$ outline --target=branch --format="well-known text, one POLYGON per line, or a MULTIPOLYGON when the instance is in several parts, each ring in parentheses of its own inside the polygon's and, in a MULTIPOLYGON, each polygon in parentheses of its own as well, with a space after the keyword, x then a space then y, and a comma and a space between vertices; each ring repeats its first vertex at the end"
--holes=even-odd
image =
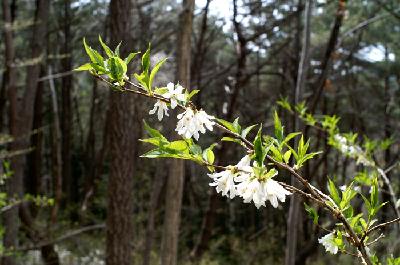
MULTIPOLYGON (((352 240, 352 244, 357 248, 361 255, 361 258, 364 263, 368 265, 373 265, 366 251, 364 243, 359 238, 350 225, 340 210, 335 205, 334 207, 327 203, 327 201, 333 202, 331 198, 313 186, 293 168, 272 158, 268 154, 266 158, 278 167, 288 171, 303 184, 305 188, 309 190, 310 194, 305 193, 289 185, 285 184, 285 186, 294 191, 321 203, 323 207, 329 210, 333 217, 343 224, 345 229, 352 240)), ((96 77, 105 82, 114 88, 116 88, 122 92, 128 92, 138 94, 146 97, 164 101, 170 104, 170 100, 159 95, 151 94, 146 91, 142 86, 128 81, 128 84, 141 90, 128 89, 130 88, 116 86, 101 76, 94 74, 96 77)), ((249 152, 254 152, 254 146, 251 142, 240 135, 229 130, 221 124, 216 123, 216 127, 242 141, 244 145, 249 152)), ((196 108, 192 102, 187 102, 188 106, 194 110, 196 110, 196 108)), ((188 107, 178 104, 179 108, 184 109, 188 107)))
POLYGON ((375 226, 370 229, 365 233, 364 238, 369 234, 374 231, 378 229, 380 229, 388 225, 398 222, 400 222, 400 217, 399 217, 397 218, 396 218, 390 221, 380 224, 379 224, 375 226))
POLYGON ((97 225, 93 225, 80 228, 69 232, 64 235, 52 240, 48 240, 41 242, 38 243, 34 245, 28 246, 24 246, 14 249, 17 251, 26 251, 39 249, 46 246, 56 244, 75 236, 79 235, 86 232, 99 229, 103 229, 107 226, 104 224, 95 224, 97 225))

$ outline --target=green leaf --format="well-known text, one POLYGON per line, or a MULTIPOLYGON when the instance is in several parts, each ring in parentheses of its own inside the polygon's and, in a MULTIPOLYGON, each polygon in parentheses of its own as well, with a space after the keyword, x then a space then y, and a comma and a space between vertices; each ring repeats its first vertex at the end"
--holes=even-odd
POLYGON ((236 118, 233 123, 234 124, 232 124, 234 128, 234 132, 238 134, 242 133, 241 132, 241 126, 239 124, 239 118, 236 118))
POLYGON ((312 218, 314 224, 318 224, 318 222, 319 216, 317 212, 314 208, 310 206, 305 203, 304 204, 305 209, 308 214, 310 218, 312 218))
POLYGON ((337 206, 338 205, 339 205, 341 201, 341 199, 338 191, 335 186, 334 182, 329 178, 328 179, 328 190, 332 199, 333 199, 337 206))
POLYGON ((104 66, 101 66, 96 63, 90 63, 91 67, 98 73, 96 74, 105 74, 109 73, 105 68, 104 66))
POLYGON ((135 56, 141 52, 137 52, 135 53, 130 53, 124 60, 127 66, 131 61, 133 59, 134 59, 135 56))
POLYGON ((355 228, 357 224, 360 220, 360 218, 361 218, 363 214, 361 213, 349 219, 350 221, 349 223, 352 228, 355 228))
POLYGON ((153 149, 140 156, 140 157, 147 158, 173 158, 189 160, 193 160, 192 156, 191 155, 182 153, 183 154, 173 153, 169 153, 159 149, 153 149))
POLYGON ((304 119, 307 124, 311 126, 314 126, 316 123, 317 122, 313 115, 309 114, 310 113, 307 113, 304 119))
POLYGON ((264 165, 263 164, 263 162, 266 154, 264 152, 262 141, 262 133, 261 135, 262 129, 262 125, 260 125, 258 132, 254 140, 253 144, 254 144, 255 160, 258 164, 258 166, 264 165))
POLYGON ((306 104, 303 100, 302 102, 301 102, 296 105, 295 104, 295 109, 297 113, 299 113, 300 116, 304 116, 305 113, 307 109, 306 104))
POLYGON ((196 144, 195 145, 194 143, 190 145, 189 148, 191 153, 195 155, 202 155, 202 150, 200 146, 196 144))
POLYGON ((289 162, 289 161, 291 154, 291 150, 289 150, 285 152, 283 156, 283 158, 286 164, 290 163, 289 162))
POLYGON ((74 69, 73 71, 83 71, 92 70, 93 68, 90 63, 85 63, 87 64, 84 64, 74 69))
POLYGON ((235 131, 235 128, 233 124, 232 123, 222 119, 218 119, 217 117, 217 121, 229 130, 233 132, 235 131))
POLYGON ((188 101, 195 95, 200 92, 200 90, 194 89, 195 90, 191 90, 191 91, 188 95, 186 99, 188 101))
POLYGON ((167 58, 164 59, 158 62, 152 70, 150 74, 148 85, 149 90, 151 91, 152 87, 152 83, 156 74, 159 70, 162 65, 166 62, 167 58))
POLYGON ((151 137, 154 137, 163 139, 167 140, 159 131, 149 126, 145 120, 143 120, 145 130, 146 130, 151 137))
POLYGON ((294 112, 292 110, 292 108, 287 98, 287 97, 283 98, 282 98, 278 101, 277 102, 278 106, 279 105, 290 112, 294 112))
POLYGON ((91 62, 96 63, 102 66, 104 64, 104 60, 102 56, 95 50, 91 48, 91 47, 87 45, 85 38, 84 37, 83 41, 86 53, 87 53, 91 61, 91 62))
POLYGON ((342 209, 348 206, 350 202, 355 196, 358 193, 353 189, 354 183, 352 182, 342 193, 342 200, 340 204, 340 205, 342 209))
POLYGON ((230 137, 224 137, 220 140, 223 141, 230 142, 234 142, 240 144, 241 144, 241 141, 238 139, 230 137))
POLYGON ((143 55, 142 58, 142 71, 147 74, 148 74, 150 67, 150 51, 151 47, 150 42, 148 48, 146 51, 143 55))
POLYGON ((281 153, 277 148, 275 145, 271 145, 269 150, 272 152, 272 157, 279 162, 283 162, 283 158, 281 153))
POLYGON ((257 124, 253 124, 255 125, 252 125, 246 128, 242 131, 241 135, 243 138, 247 138, 246 137, 251 130, 257 126, 257 124))
POLYGON ((165 146, 165 150, 166 149, 170 151, 176 151, 180 153, 190 150, 188 148, 188 144, 183 140, 178 140, 176 141, 170 142, 169 144, 165 146))
POLYGON ((121 59, 118 57, 112 57, 107 60, 108 66, 108 67, 110 70, 110 77, 114 80, 118 81, 122 80, 123 76, 126 74, 127 70, 127 66, 125 62, 121 59))
POLYGON ((292 132, 294 133, 289 133, 285 138, 282 143, 285 144, 287 143, 292 139, 298 135, 302 134, 300 133, 302 132, 292 132))
POLYGON ((92 62, 96 63, 96 59, 93 53, 93 49, 89 46, 87 45, 86 40, 87 39, 83 38, 83 42, 85 50, 87 54, 92 62))
POLYGON ((375 208, 378 204, 379 202, 378 183, 377 178, 374 178, 372 184, 370 196, 371 207, 375 208))
POLYGON ((139 139, 139 141, 151 144, 159 147, 160 146, 166 143, 168 143, 168 141, 163 141, 163 139, 159 137, 151 137, 153 138, 139 139))
POLYGON ((116 54, 119 58, 120 54, 120 48, 122 41, 120 42, 119 43, 115 49, 114 54, 115 52, 115 56, 116 54))
POLYGON ((108 57, 113 57, 114 55, 114 54, 110 48, 104 43, 100 35, 98 36, 99 40, 99 41, 104 50, 108 57))
POLYGON ((207 163, 212 164, 214 163, 215 157, 213 150, 213 147, 216 145, 213 145, 203 151, 203 155, 202 153, 203 158, 207 163))
POLYGON ((278 115, 276 111, 274 113, 274 121, 275 137, 279 140, 277 141, 282 142, 283 140, 283 127, 280 120, 278 115))
POLYGON ((137 81, 149 92, 148 85, 148 76, 146 74, 142 73, 140 75, 135 73, 134 72, 134 76, 137 81))

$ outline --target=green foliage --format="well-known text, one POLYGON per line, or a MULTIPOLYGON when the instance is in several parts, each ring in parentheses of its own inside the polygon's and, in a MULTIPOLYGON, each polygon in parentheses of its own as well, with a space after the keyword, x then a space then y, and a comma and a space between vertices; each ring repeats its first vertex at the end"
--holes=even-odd
POLYGON ((254 145, 254 159, 257 163, 259 166, 263 165, 265 159, 267 155, 268 150, 264 147, 262 139, 262 125, 260 125, 260 127, 255 138, 253 143, 254 145))
POLYGON ((144 121, 144 126, 147 133, 152 137, 144 139, 139 140, 157 147, 140 156, 146 158, 171 158, 189 160, 193 161, 201 165, 206 165, 211 172, 214 171, 213 162, 214 164, 215 156, 213 149, 217 144, 213 144, 204 150, 198 145, 194 143, 192 139, 179 140, 175 141, 169 141, 163 136, 161 132, 151 127, 144 121))
POLYGON ((230 131, 232 132, 240 135, 241 133, 241 125, 240 127, 238 120, 240 119, 236 118, 233 123, 230 122, 223 119, 217 119, 217 121, 230 131))
POLYGON ((99 75, 106 75, 111 83, 116 87, 124 85, 126 80, 128 79, 127 75, 128 65, 137 53, 132 53, 127 56, 124 60, 120 58, 119 49, 120 44, 116 48, 114 52, 105 44, 99 35, 99 41, 104 51, 108 58, 107 59, 103 58, 100 53, 91 47, 87 44, 85 39, 83 39, 83 42, 85 50, 90 59, 91 63, 86 63, 79 67, 74 70, 77 71, 88 71, 94 74, 99 75))
POLYGON ((280 97, 282 98, 278 101, 277 102, 278 105, 290 112, 293 112, 291 105, 289 102, 287 97, 284 98, 280 97))
POLYGON ((368 220, 370 221, 386 203, 387 202, 381 203, 379 201, 379 189, 377 177, 372 180, 372 184, 369 199, 365 197, 365 196, 361 194, 368 212, 368 220))
POLYGON ((309 216, 313 221, 314 224, 318 224, 319 216, 317 210, 314 208, 305 203, 304 202, 304 206, 306 211, 309 216))
POLYGON ((278 115, 276 111, 274 113, 274 129, 275 136, 279 143, 283 141, 284 134, 283 127, 280 120, 278 115))
POLYGON ((295 152, 292 148, 291 150, 296 161, 295 168, 301 168, 306 161, 311 159, 315 156, 323 152, 320 152, 322 151, 316 152, 307 153, 310 144, 310 140, 308 140, 305 144, 304 142, 304 138, 302 134, 297 147, 297 152, 295 152))
POLYGON ((340 195, 339 192, 334 183, 331 179, 328 179, 328 189, 330 196, 333 200, 337 206, 339 206, 341 201, 340 195))
POLYGON ((390 257, 388 257, 386 261, 387 261, 387 265, 400 265, 400 257, 394 258, 393 255, 390 257))

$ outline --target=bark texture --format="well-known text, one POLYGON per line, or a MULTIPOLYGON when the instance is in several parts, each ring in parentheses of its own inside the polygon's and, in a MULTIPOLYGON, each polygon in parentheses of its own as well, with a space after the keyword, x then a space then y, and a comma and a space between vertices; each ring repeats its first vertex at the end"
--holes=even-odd
MULTIPOLYGON (((9 129, 10 133, 15 140, 11 143, 9 148, 11 152, 21 150, 27 150, 31 144, 28 136, 32 128, 35 98, 38 85, 38 81, 40 70, 40 60, 36 63, 27 67, 26 84, 21 100, 17 102, 16 71, 13 64, 14 62, 14 50, 12 32, 10 27, 11 17, 11 12, 8 1, 3 1, 3 17, 6 24, 5 36, 6 44, 6 56, 8 79, 7 90, 8 88, 9 110, 9 129)), ((37 0, 34 23, 30 44, 31 54, 31 58, 36 59, 43 59, 46 45, 47 17, 48 19, 49 4, 49 0, 37 0)), ((7 184, 8 197, 21 197, 23 193, 23 175, 27 157, 23 154, 11 158, 10 160, 13 173, 7 184)), ((9 249, 18 245, 17 236, 19 228, 18 211, 19 206, 12 209, 4 214, 4 224, 5 228, 4 241, 4 246, 9 249)), ((3 265, 9 265, 16 264, 12 256, 3 259, 3 265)))
MULTIPOLYGON (((134 121, 133 108, 134 104, 130 95, 110 90, 109 103, 109 117, 110 147, 109 147, 111 159, 108 192, 107 232, 106 237, 106 265, 130 265, 133 263, 132 254, 132 248, 133 224, 132 220, 133 204, 133 184, 135 135, 133 134, 134 128, 134 121)), ((110 17, 111 43, 114 48, 121 40, 124 44, 121 50, 122 56, 126 55, 130 46, 130 33, 132 4, 130 0, 112 0, 110 3, 110 17)))
MULTIPOLYGON (((71 197, 72 193, 76 193, 71 188, 71 152, 73 139, 72 138, 72 75, 67 75, 62 79, 61 100, 61 121, 60 121, 62 136, 62 141, 61 145, 62 149, 62 171, 63 189, 68 197, 71 197)), ((64 41, 62 51, 65 56, 62 61, 62 72, 66 72, 71 71, 72 65, 72 57, 70 44, 71 40, 70 18, 71 20, 70 11, 71 0, 64 0, 63 30, 64 34, 64 41)))
MULTIPOLYGON (((162 241, 161 265, 173 265, 177 264, 178 243, 181 214, 181 208, 184 183, 184 174, 185 172, 184 161, 178 160, 172 160, 170 165, 167 183, 166 202, 166 208, 164 220, 164 227, 162 241)), ((195 0, 185 0, 182 2, 183 8, 182 14, 180 16, 178 39, 177 64, 177 71, 176 78, 184 87, 189 88, 190 86, 190 71, 191 49, 191 38, 193 19, 193 15, 195 0)))

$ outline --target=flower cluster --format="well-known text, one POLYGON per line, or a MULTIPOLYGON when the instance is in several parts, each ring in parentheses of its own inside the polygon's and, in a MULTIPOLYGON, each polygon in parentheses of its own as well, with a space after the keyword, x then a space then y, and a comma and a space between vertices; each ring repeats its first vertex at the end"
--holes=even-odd
POLYGON ((256 174, 256 165, 250 166, 251 161, 250 156, 247 155, 242 158, 236 166, 228 166, 226 170, 216 173, 208 174, 214 181, 208 185, 215 186, 217 192, 232 199, 236 196, 241 197, 245 203, 253 202, 257 208, 265 205, 266 201, 269 201, 274 208, 278 208, 278 201, 285 202, 285 196, 292 194, 272 178, 278 174, 277 169, 272 169, 268 171, 264 170, 262 175, 256 174))
MULTIPOLYGON (((213 116, 209 115, 203 110, 198 111, 191 108, 187 107, 185 111, 177 116, 179 120, 176 127, 175 131, 180 135, 186 138, 194 137, 197 141, 199 138, 199 133, 205 133, 207 129, 212 131, 215 123, 212 119, 216 119, 213 116)), ((183 92, 184 88, 178 84, 177 86, 172 83, 168 83, 167 87, 165 92, 160 95, 164 98, 170 102, 171 109, 175 109, 179 103, 185 103, 186 97, 183 92)), ((158 120, 162 120, 164 115, 169 117, 168 110, 168 106, 167 102, 159 99, 155 104, 153 109, 149 111, 149 114, 155 114, 157 111, 158 120)))
POLYGON ((327 252, 329 252, 332 254, 337 254, 339 248, 338 247, 335 243, 335 236, 333 232, 332 232, 328 234, 319 239, 318 238, 318 242, 324 246, 327 252))
POLYGON ((197 141, 199 138, 199 132, 204 133, 206 132, 206 128, 211 131, 213 130, 213 125, 216 123, 212 121, 215 117, 208 115, 204 110, 197 111, 193 110, 189 107, 182 113, 177 116, 179 120, 176 127, 175 131, 180 135, 186 138, 190 138, 193 136, 197 141))
MULTIPOLYGON (((185 101, 185 95, 183 92, 184 88, 180 85, 175 85, 172 83, 168 83, 166 88, 167 90, 166 92, 162 94, 163 97, 170 100, 171 109, 175 109, 179 102, 181 102, 185 101)), ((158 120, 160 121, 162 120, 164 115, 169 116, 168 113, 168 106, 166 102, 161 100, 157 100, 155 104, 153 109, 149 111, 149 114, 155 114, 157 111, 158 120)))

